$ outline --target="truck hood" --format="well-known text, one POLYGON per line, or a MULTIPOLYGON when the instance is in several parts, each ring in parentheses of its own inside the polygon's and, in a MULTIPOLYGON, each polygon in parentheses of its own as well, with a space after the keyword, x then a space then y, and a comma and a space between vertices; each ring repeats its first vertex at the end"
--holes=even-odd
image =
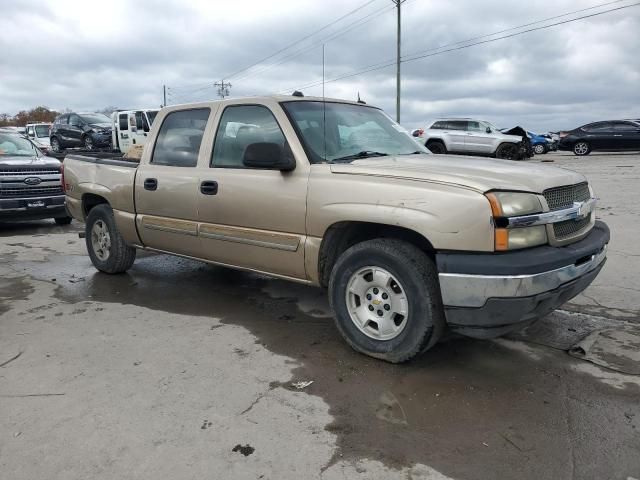
POLYGON ((43 168, 59 168, 62 163, 58 160, 53 158, 45 157, 6 156, 0 155, 0 168, 8 170, 19 169, 33 169, 35 170, 43 168))
POLYGON ((509 160, 495 160, 478 157, 469 157, 446 155, 413 155, 409 156, 383 157, 358 160, 348 164, 331 164, 331 173, 342 174, 379 176, 417 181, 424 181, 461 186, 483 193, 492 190, 526 191, 539 194, 548 188, 579 183, 585 181, 585 177, 572 171, 540 164, 527 164, 509 160))

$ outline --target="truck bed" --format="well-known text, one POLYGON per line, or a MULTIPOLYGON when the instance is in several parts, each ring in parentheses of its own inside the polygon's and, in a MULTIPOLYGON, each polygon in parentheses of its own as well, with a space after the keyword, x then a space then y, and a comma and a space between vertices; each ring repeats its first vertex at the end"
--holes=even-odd
POLYGON ((130 159, 123 157, 121 153, 99 152, 95 152, 90 155, 76 154, 71 154, 64 157, 65 160, 70 159, 97 164, 112 165, 127 167, 132 168, 137 168, 139 161, 136 159, 130 159))

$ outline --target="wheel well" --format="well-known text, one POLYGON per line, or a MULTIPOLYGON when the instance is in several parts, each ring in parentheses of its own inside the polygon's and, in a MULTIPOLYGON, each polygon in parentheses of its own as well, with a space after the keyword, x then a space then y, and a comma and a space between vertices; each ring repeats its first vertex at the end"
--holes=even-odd
POLYGON ((85 218, 87 217, 92 208, 98 205, 103 204, 108 204, 108 202, 105 198, 95 194, 85 194, 82 198, 82 205, 85 218))
POLYGON ((426 145, 427 146, 430 144, 439 143, 443 145, 445 145, 445 144, 444 140, 437 138, 433 139, 431 139, 427 140, 426 145))
POLYGON ((336 261, 345 250, 358 243, 377 238, 392 238, 405 241, 414 245, 433 258, 435 251, 430 241, 417 232, 403 227, 365 222, 347 221, 337 223, 328 228, 321 243, 318 265, 319 281, 324 288, 328 285, 331 272, 336 261))

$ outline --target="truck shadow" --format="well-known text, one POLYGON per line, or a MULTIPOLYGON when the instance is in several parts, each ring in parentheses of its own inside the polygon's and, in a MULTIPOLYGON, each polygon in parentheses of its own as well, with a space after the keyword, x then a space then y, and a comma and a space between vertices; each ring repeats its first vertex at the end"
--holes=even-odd
MULTIPOLYGON (((332 461, 370 458, 395 469, 422 463, 456 479, 499 478, 569 478, 573 465, 568 452, 574 450, 604 477, 621 458, 632 458, 639 444, 622 446, 614 437, 602 437, 599 425, 607 424, 610 431, 628 428, 621 412, 634 409, 637 392, 612 396, 612 389, 566 369, 569 359, 561 352, 536 350, 535 355, 502 343, 457 338, 440 344, 410 364, 392 365, 354 353, 338 336, 321 289, 285 283, 254 274, 239 272, 164 255, 142 254, 128 274, 110 276, 95 272, 86 256, 57 256, 46 262, 27 263, 27 274, 46 280, 55 273, 58 299, 73 303, 91 300, 109 303, 131 304, 165 312, 221 318, 222 323, 245 326, 267 350, 293 359, 293 379, 315 381, 304 392, 324 398, 334 419, 325 429, 335 434, 338 448, 332 461)), ((292 388, 288 385, 273 384, 272 388, 292 388)))

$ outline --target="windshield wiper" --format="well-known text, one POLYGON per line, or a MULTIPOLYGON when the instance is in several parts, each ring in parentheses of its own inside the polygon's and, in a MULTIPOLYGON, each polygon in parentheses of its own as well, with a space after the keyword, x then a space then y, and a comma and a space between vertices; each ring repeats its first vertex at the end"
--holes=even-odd
POLYGON ((362 159, 366 158, 377 157, 388 156, 388 154, 383 152, 372 151, 364 150, 354 154, 341 157, 331 160, 331 162, 346 162, 358 159, 362 159))

